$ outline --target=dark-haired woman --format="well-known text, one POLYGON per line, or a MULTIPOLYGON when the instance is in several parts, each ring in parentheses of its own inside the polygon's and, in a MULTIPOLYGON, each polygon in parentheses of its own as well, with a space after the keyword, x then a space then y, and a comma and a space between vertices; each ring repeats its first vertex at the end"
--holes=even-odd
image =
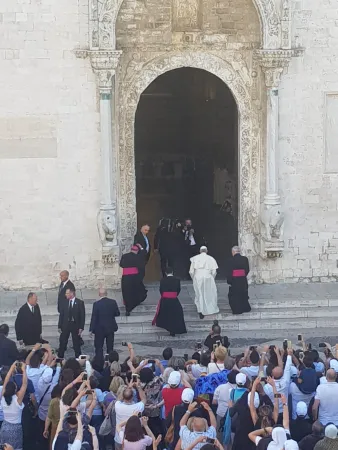
POLYGON ((144 416, 140 418, 135 415, 131 416, 128 420, 117 425, 117 431, 119 434, 123 449, 126 450, 146 450, 146 447, 150 446, 155 438, 153 434, 148 426, 148 418, 144 416), (125 425, 124 430, 122 427, 125 425), (144 432, 145 429, 146 435, 144 432))
POLYGON ((6 443, 10 444, 15 450, 21 450, 23 447, 23 437, 21 421, 22 411, 24 407, 23 400, 27 387, 27 382, 26 365, 21 362, 21 367, 23 375, 22 380, 22 385, 19 392, 15 383, 9 380, 15 375, 16 367, 16 362, 11 367, 4 381, 3 388, 1 394, 1 406, 3 410, 4 420, 0 432, 0 444, 2 445, 6 443))

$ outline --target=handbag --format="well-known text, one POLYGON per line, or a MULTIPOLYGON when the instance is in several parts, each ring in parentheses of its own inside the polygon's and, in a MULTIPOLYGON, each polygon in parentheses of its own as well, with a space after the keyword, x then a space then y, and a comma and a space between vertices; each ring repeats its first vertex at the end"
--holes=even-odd
POLYGON ((115 401, 112 401, 110 405, 108 406, 104 420, 100 427, 99 431, 99 435, 101 436, 105 436, 115 434, 116 422, 115 405, 115 401))
POLYGON ((175 407, 173 407, 172 412, 172 418, 170 427, 168 429, 164 439, 166 444, 170 444, 173 442, 174 436, 174 415, 175 407))

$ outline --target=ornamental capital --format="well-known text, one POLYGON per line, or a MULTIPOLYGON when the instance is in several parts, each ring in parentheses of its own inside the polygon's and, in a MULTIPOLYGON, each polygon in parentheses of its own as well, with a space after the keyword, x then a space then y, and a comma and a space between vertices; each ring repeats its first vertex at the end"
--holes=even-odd
POLYGON ((78 58, 90 58, 92 68, 97 77, 99 87, 101 91, 107 91, 111 90, 112 86, 112 80, 115 74, 122 51, 114 50, 76 50, 75 53, 78 58))

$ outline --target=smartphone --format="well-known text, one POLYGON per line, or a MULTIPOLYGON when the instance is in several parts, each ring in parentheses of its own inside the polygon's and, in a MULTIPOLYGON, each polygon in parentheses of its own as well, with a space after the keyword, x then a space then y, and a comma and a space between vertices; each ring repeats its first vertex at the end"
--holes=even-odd
POLYGON ((88 374, 86 373, 85 372, 82 378, 83 381, 87 381, 88 379, 88 374))
POLYGON ((63 358, 56 358, 56 362, 57 364, 61 364, 63 360, 63 358))
POLYGON ((221 346, 221 341, 219 340, 217 341, 216 342, 217 346, 221 346))
POLYGON ((325 348, 326 346, 327 345, 323 342, 321 343, 319 343, 318 347, 321 348, 325 348))
POLYGON ((105 356, 104 361, 107 362, 109 361, 109 354, 105 354, 105 356))
POLYGON ((88 395, 92 394, 93 391, 91 390, 87 390, 86 393, 86 395, 88 395))
POLYGON ((211 438, 207 438, 206 441, 209 445, 210 444, 214 445, 215 443, 215 439, 211 438))
POLYGON ((255 346, 250 346, 249 350, 250 348, 250 351, 253 351, 257 349, 257 348, 256 344, 255 346))
POLYGON ((303 338, 302 334, 298 334, 298 341, 302 341, 303 339, 303 338))
POLYGON ((288 349, 292 349, 292 344, 291 340, 288 340, 287 343, 287 347, 288 349))
POLYGON ((275 394, 274 393, 274 398, 281 398, 281 394, 279 393, 275 394))
POLYGON ((140 411, 137 416, 140 418, 142 417, 142 413, 140 411))
POLYGON ((310 342, 308 345, 308 350, 312 350, 312 345, 310 342))
POLYGON ((148 363, 154 365, 156 364, 155 360, 150 359, 149 361, 148 359, 148 363))
POLYGON ((121 342, 121 345, 124 346, 128 346, 127 342, 123 341, 125 342, 121 342))
POLYGON ((132 380, 135 384, 138 380, 138 378, 136 374, 133 374, 132 376, 132 380))
POLYGON ((217 344, 213 344, 213 351, 215 351, 218 346, 217 344))
POLYGON ((187 361, 188 361, 188 354, 186 354, 188 353, 184 354, 184 360, 187 361))
POLYGON ((197 342, 196 347, 198 350, 202 349, 202 342, 197 342))
POLYGON ((79 359, 82 360, 86 360, 87 359, 87 355, 80 355, 79 359))
POLYGON ((287 339, 284 339, 283 344, 283 349, 286 350, 287 350, 288 347, 288 343, 287 339))
POLYGON ((304 352, 299 352, 299 359, 301 359, 301 361, 304 357, 304 352))
POLYGON ((72 408, 71 407, 68 411, 68 415, 76 415, 77 414, 77 410, 72 408))

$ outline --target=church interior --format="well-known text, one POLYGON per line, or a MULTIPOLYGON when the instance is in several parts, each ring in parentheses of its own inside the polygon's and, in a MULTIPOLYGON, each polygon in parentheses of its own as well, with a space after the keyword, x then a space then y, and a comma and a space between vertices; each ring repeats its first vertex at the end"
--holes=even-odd
MULTIPOLYGON (((176 219, 191 218, 199 243, 207 243, 209 254, 217 260, 219 267, 218 278, 224 278, 226 260, 231 254, 231 246, 238 244, 238 113, 236 103, 230 90, 219 78, 204 70, 189 68, 183 68, 166 72, 151 83, 141 96, 135 118, 135 163, 138 227, 147 222, 151 226, 150 240, 152 241, 161 217, 176 219)), ((159 258, 153 255, 147 267, 146 282, 154 281, 160 278, 159 258)))

